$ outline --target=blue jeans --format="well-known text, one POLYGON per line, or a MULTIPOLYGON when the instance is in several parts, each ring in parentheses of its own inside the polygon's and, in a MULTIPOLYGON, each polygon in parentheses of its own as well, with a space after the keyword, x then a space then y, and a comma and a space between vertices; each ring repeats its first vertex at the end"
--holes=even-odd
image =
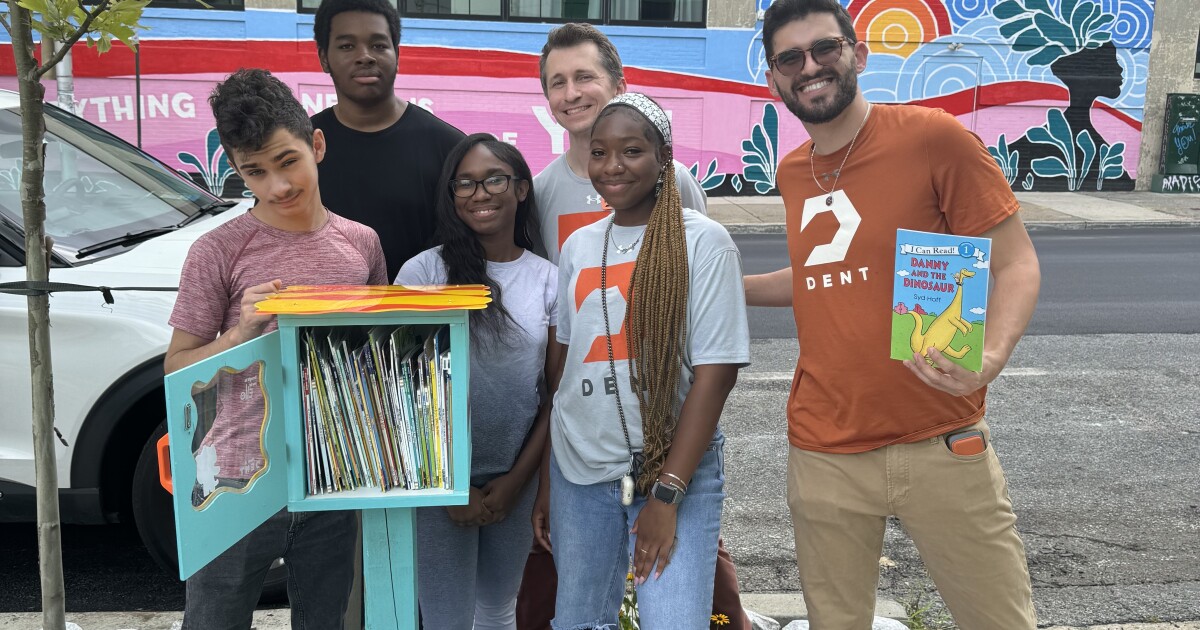
POLYGON ((249 630, 265 576, 275 559, 284 557, 288 572, 288 592, 291 609, 291 627, 295 630, 324 630, 341 628, 352 583, 358 516, 356 511, 289 512, 285 509, 274 515, 187 580, 183 630, 249 630))
MULTIPOLYGON (((629 533, 647 499, 637 494, 631 506, 621 505, 620 480, 588 485, 576 485, 563 478, 552 452, 550 471, 550 522, 555 563, 559 578, 553 630, 616 629, 635 537, 629 533)), ((708 448, 692 478, 685 500, 679 505, 676 532, 677 541, 668 567, 657 580, 652 576, 636 590, 642 630, 700 630, 709 628, 722 503, 724 496, 723 437, 716 438, 708 448)))

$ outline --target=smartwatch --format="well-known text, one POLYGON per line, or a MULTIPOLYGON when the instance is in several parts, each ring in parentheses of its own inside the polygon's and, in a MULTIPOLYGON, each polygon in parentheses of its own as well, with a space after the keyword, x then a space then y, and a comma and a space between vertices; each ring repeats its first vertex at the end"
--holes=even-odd
POLYGON ((673 505, 681 503, 685 495, 684 491, 670 485, 664 484, 660 481, 655 481, 650 491, 650 496, 660 501, 669 505, 673 505))

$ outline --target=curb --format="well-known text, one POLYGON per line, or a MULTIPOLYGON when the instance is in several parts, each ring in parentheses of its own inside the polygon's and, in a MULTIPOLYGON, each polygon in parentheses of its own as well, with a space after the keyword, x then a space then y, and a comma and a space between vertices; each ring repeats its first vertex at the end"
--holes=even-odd
MULTIPOLYGON (((1181 219, 1177 220, 1107 221, 1033 221, 1025 223, 1027 230, 1077 230, 1162 227, 1179 228, 1191 228, 1200 227, 1200 221, 1181 219)), ((786 234, 786 228, 784 223, 732 223, 723 225, 730 234, 786 234)))

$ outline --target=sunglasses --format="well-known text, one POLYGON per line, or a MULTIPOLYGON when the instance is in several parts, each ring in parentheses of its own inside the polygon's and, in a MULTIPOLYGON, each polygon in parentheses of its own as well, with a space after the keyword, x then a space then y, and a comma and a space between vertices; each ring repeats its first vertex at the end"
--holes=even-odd
POLYGON ((455 197, 468 198, 473 197, 481 183, 487 193, 495 195, 503 193, 509 189, 511 181, 520 181, 521 178, 509 175, 494 175, 482 180, 462 179, 454 179, 449 182, 449 189, 455 197))
POLYGON ((849 41, 847 37, 833 37, 816 41, 809 49, 793 48, 779 52, 769 60, 770 66, 774 67, 777 72, 789 78, 796 76, 801 72, 806 64, 806 54, 811 56, 816 63, 822 66, 829 66, 835 64, 841 57, 843 44, 849 41))

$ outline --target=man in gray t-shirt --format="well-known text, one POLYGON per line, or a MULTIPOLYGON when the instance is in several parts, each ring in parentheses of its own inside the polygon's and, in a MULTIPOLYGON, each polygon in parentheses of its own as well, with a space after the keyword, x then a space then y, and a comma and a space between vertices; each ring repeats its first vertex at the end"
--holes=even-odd
MULTIPOLYGON (((619 57, 610 40, 590 25, 569 23, 551 31, 541 55, 541 81, 552 117, 569 133, 569 147, 534 178, 534 189, 538 203, 538 215, 531 225, 541 233, 531 235, 539 253, 557 264, 562 245, 572 232, 607 216, 610 212, 591 184, 587 170, 591 129, 599 113, 610 100, 627 89, 619 57)), ((675 161, 676 179, 683 206, 707 215, 705 191, 684 165, 675 161)))

